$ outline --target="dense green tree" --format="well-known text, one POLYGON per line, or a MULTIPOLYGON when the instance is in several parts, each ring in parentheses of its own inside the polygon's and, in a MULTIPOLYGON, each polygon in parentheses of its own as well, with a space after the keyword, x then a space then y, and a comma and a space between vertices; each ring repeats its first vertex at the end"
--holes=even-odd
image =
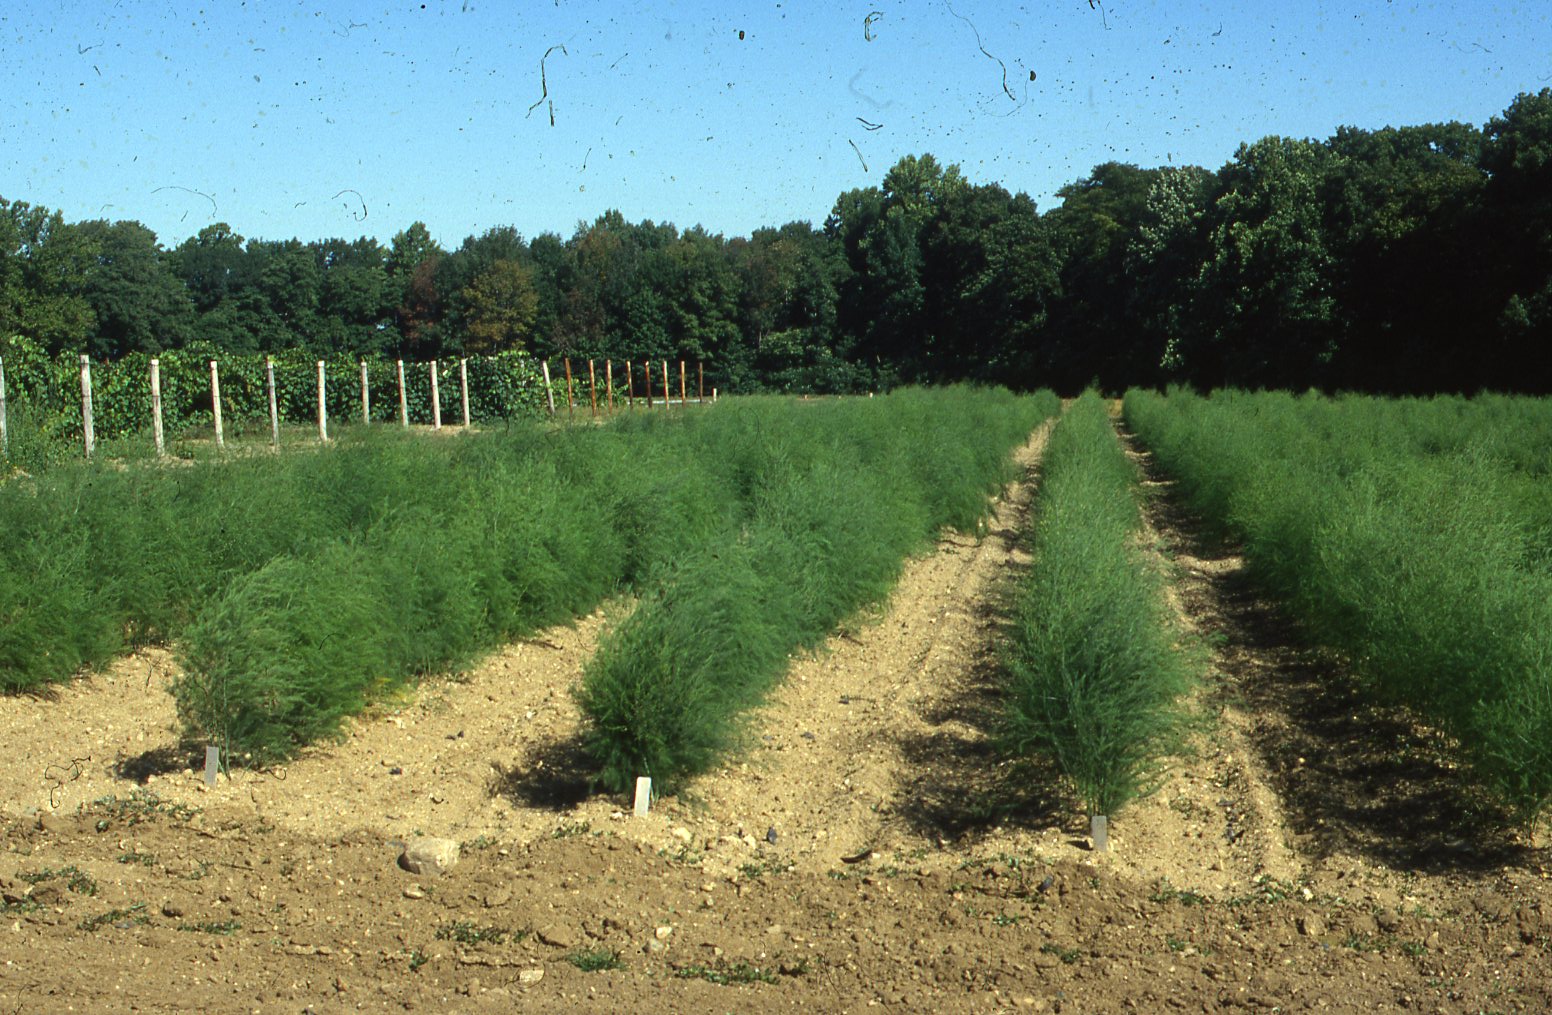
POLYGON ((517 260, 501 259, 489 264, 466 286, 461 295, 465 319, 464 351, 473 354, 487 354, 524 348, 537 313, 538 300, 528 268, 517 260))
POLYGON ((438 266, 445 253, 432 237, 424 223, 418 221, 392 238, 386 264, 386 271, 395 290, 396 305, 394 320, 403 353, 424 356, 437 356, 440 351, 443 297, 436 280, 438 266))
POLYGON ((1223 168, 1145 168, 1108 161, 1059 191, 1059 204, 1041 215, 1028 196, 974 181, 928 154, 904 156, 875 185, 840 193, 821 230, 800 222, 732 238, 607 211, 566 237, 548 232, 526 241, 512 226, 494 226, 445 251, 418 221, 382 244, 372 239, 246 240, 224 222, 210 225, 169 252, 138 222, 66 222, 58 212, 0 199, 0 339, 37 356, 85 350, 100 358, 194 343, 235 352, 304 348, 319 355, 432 357, 455 352, 522 347, 544 357, 704 361, 710 383, 727 390, 857 391, 904 381, 983 379, 1074 390, 1096 380, 1108 388, 1168 382, 1415 392, 1484 389, 1552 391, 1552 89, 1520 96, 1483 128, 1453 122, 1372 130, 1344 127, 1326 141, 1271 137, 1243 146, 1223 168))
POLYGON ((86 269, 82 293, 94 312, 95 326, 84 350, 97 359, 112 359, 133 352, 157 353, 187 343, 194 320, 194 309, 188 289, 175 274, 154 233, 139 222, 95 220, 81 223, 79 227, 96 256, 86 269))
POLYGON ((354 358, 382 355, 390 348, 397 334, 391 330, 396 307, 395 290, 386 268, 387 251, 374 239, 363 237, 355 241, 332 239, 313 245, 313 251, 321 273, 318 291, 319 351, 336 350, 354 358))
POLYGON ((1052 299, 1049 324, 1036 366, 1048 384, 1074 391, 1095 380, 1112 389, 1153 379, 1149 372, 1161 355, 1141 345, 1142 338, 1131 325, 1137 307, 1126 268, 1128 246, 1145 212, 1157 170, 1144 170, 1129 164, 1108 162, 1095 167, 1087 177, 1057 191, 1063 202, 1044 217, 1050 240, 1060 261, 1059 285, 1052 299))
POLYGON ((97 256, 91 233, 65 221, 59 211, 0 198, 0 335, 18 334, 27 337, 51 355, 85 351, 96 319, 90 302, 85 296, 86 278, 97 256))
POLYGON ((1334 293, 1340 334, 1330 380, 1334 385, 1397 392, 1425 392, 1472 386, 1477 367, 1459 356, 1459 337, 1469 332, 1488 310, 1493 289, 1481 255, 1480 201, 1485 178, 1479 166, 1482 131, 1464 124, 1448 123, 1371 131, 1343 128, 1326 143, 1338 158, 1329 169, 1323 195, 1329 245, 1339 267, 1334 293))
POLYGON ((1494 386, 1552 390, 1552 88, 1518 95, 1501 117, 1496 117, 1485 127, 1481 164, 1488 177, 1484 195, 1483 228, 1491 240, 1492 266, 1496 277, 1493 362, 1486 368, 1484 382, 1494 386))
POLYGON ((1302 388, 1322 382, 1336 350, 1335 285, 1338 267, 1326 239, 1320 194, 1325 175, 1337 157, 1317 142, 1270 137, 1240 148, 1232 161, 1219 172, 1220 192, 1207 216, 1212 248, 1202 276, 1207 302, 1201 306, 1211 329, 1200 345, 1178 349, 1192 377, 1204 384, 1302 388))

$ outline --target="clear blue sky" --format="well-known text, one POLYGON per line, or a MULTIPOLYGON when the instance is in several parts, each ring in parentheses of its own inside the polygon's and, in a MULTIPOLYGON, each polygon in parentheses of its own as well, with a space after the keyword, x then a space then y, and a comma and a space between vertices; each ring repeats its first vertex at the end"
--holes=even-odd
POLYGON ((250 238, 389 237, 419 218, 445 246, 496 225, 567 234, 605 210, 733 235, 798 219, 821 223, 842 190, 877 183, 900 155, 930 152, 977 182, 998 182, 1051 207, 1055 190, 1104 161, 1220 167, 1241 142, 1272 134, 1326 138, 1341 124, 1374 128, 1454 119, 1482 125, 1521 92, 1552 86, 1552 3, 1277 0, 1249 2, 902 0, 683 3, 461 0, 382 3, 269 2, 8 2, 0 12, 0 196, 60 209, 68 219, 139 219, 170 247, 215 220, 250 238))

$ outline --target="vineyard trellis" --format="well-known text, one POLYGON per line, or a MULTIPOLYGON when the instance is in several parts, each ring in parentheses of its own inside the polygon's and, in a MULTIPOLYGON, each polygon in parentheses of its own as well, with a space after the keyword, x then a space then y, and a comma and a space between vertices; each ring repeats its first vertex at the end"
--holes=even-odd
MULTIPOLYGON (((51 360, 23 349, 12 352, 11 391, 7 392, 6 360, 0 357, 0 456, 9 457, 13 429, 7 417, 7 394, 53 444, 75 444, 90 459, 101 438, 118 439, 150 432, 157 457, 166 456, 168 432, 185 433, 209 426, 218 447, 224 447, 229 423, 248 428, 267 422, 271 445, 280 446, 282 422, 315 422, 319 441, 329 440, 328 420, 358 418, 365 424, 394 421, 390 403, 372 398, 373 389, 397 390, 397 423, 406 428, 422 420, 434 429, 442 429, 442 382, 456 383, 461 424, 557 414, 554 384, 548 361, 537 362, 522 352, 459 358, 455 372, 450 362, 432 360, 421 366, 403 360, 354 362, 304 359, 293 356, 219 355, 187 350, 153 357, 138 355, 96 365, 86 356, 51 360), (79 369, 79 401, 69 376, 79 369)), ((593 416, 615 411, 613 360, 605 361, 605 392, 601 411, 595 360, 588 360, 589 405, 593 416)), ((569 358, 563 359, 568 418, 574 418, 578 393, 569 358)), ((652 408, 654 361, 640 360, 647 406, 652 408)), ((635 409, 635 361, 626 360, 628 408, 635 409)), ((668 360, 662 360, 661 406, 671 404, 668 360)), ((687 364, 681 360, 679 402, 688 405, 687 364)), ((694 401, 705 402, 704 366, 698 363, 699 392, 694 401)))

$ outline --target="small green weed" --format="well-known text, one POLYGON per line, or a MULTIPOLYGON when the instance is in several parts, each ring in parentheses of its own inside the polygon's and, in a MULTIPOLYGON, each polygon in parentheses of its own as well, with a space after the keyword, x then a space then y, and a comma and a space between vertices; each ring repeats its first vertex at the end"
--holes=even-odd
POLYGON ((585 972, 592 972, 623 969, 625 965, 618 950, 605 948, 598 948, 575 951, 567 955, 566 960, 579 970, 585 972))
POLYGON ((1186 907, 1205 905, 1208 901, 1207 897, 1194 891, 1173 888, 1167 879, 1162 879, 1157 889, 1148 896, 1149 901, 1160 903, 1177 902, 1186 907))
POLYGON ((189 932, 211 934, 222 936, 231 936, 241 929, 241 923, 235 920, 219 922, 203 922, 191 924, 179 924, 176 929, 183 932, 189 932))
POLYGON ((1039 948, 1041 953, 1053 955, 1063 963, 1069 965, 1076 963, 1081 958, 1081 951, 1076 948, 1064 948, 1054 943, 1047 942, 1039 948))
POLYGON ((92 802, 91 811, 104 816, 97 824, 99 832, 107 829, 103 821, 109 819, 123 820, 130 825, 136 825, 161 814, 186 823, 201 811, 182 802, 166 801, 151 791, 137 788, 125 799, 113 795, 102 797, 92 802))
POLYGON ((149 918, 142 912, 146 907, 146 903, 137 903, 125 909, 113 909, 80 922, 79 929, 88 932, 94 932, 106 925, 123 923, 141 925, 149 923, 149 918))
POLYGON ((675 968, 675 976, 682 979, 702 979, 717 985, 732 985, 758 983, 774 984, 778 981, 775 973, 742 961, 730 963, 720 962, 713 966, 694 964, 675 968))
POLYGON ((73 865, 57 869, 45 868, 37 872, 17 874, 18 879, 34 885, 53 880, 66 880, 66 889, 73 893, 94 897, 98 892, 98 886, 96 881, 73 865))
POLYGON ((437 929, 434 936, 440 940, 451 940, 461 944, 472 945, 484 943, 499 945, 503 943, 510 937, 514 940, 519 940, 526 935, 526 931, 515 933, 507 929, 477 925, 471 921, 456 921, 437 929))

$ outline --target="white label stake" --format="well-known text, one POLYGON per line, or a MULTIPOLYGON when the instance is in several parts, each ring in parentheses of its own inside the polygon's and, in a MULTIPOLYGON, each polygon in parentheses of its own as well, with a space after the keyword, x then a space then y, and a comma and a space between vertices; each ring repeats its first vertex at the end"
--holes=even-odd
POLYGON ((636 781, 634 805, 634 817, 644 817, 648 815, 651 793, 651 777, 638 777, 636 781))

